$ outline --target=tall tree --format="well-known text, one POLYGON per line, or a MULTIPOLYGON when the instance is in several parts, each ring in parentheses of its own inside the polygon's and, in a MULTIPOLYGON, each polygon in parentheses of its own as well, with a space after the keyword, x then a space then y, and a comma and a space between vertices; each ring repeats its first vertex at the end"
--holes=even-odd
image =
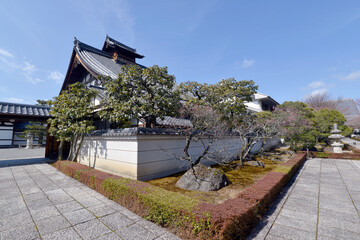
MULTIPOLYGON (((184 151, 186 157, 188 155, 186 149, 191 143, 198 140, 200 136, 204 137, 204 133, 209 138, 204 147, 204 152, 199 155, 203 157, 210 152, 210 149, 216 140, 226 132, 235 131, 243 133, 240 137, 243 143, 239 151, 240 152, 239 157, 243 157, 246 150, 242 149, 245 145, 243 140, 247 137, 248 132, 244 133, 244 128, 238 127, 241 124, 246 124, 239 119, 246 113, 245 101, 251 101, 252 94, 256 93, 257 86, 255 86, 253 81, 237 81, 233 78, 221 80, 218 84, 202 84, 195 82, 188 82, 180 84, 180 89, 182 90, 185 107, 197 111, 189 112, 194 126, 188 132, 186 139, 186 143, 184 151)), ((253 129, 247 128, 250 132, 253 129)), ((195 161, 196 164, 201 161, 195 161)), ((245 146, 249 146, 247 142, 245 146)))
POLYGON ((175 77, 168 74, 167 67, 160 67, 156 65, 148 68, 143 68, 137 65, 134 64, 130 65, 124 65, 121 72, 116 79, 104 78, 103 83, 107 96, 102 102, 102 109, 99 113, 100 117, 111 122, 122 122, 126 120, 139 119, 144 119, 147 127, 155 127, 157 117, 172 116, 176 114, 179 106, 180 98, 179 91, 175 89, 175 77))
POLYGON ((308 108, 306 104, 301 102, 285 102, 278 106, 273 113, 274 116, 281 125, 281 134, 290 144, 290 148, 294 150, 298 149, 298 144, 305 144, 307 145, 315 143, 315 138, 314 134, 309 134, 313 129, 311 120, 315 117, 312 109, 308 108))
POLYGON ((96 91, 91 89, 87 89, 83 83, 76 83, 69 86, 68 90, 63 91, 60 95, 54 98, 54 100, 50 101, 51 107, 50 113, 51 117, 48 121, 50 125, 49 130, 50 135, 55 136, 60 141, 59 154, 59 159, 62 160, 63 156, 63 146, 65 141, 70 142, 71 146, 68 160, 74 161, 77 157, 85 134, 95 129, 90 115, 93 113, 92 102, 96 95, 96 91))
POLYGON ((332 102, 333 100, 331 96, 326 92, 322 93, 316 94, 311 94, 306 96, 304 102, 305 103, 309 106, 308 107, 312 108, 316 110, 323 109, 333 109, 334 105, 332 102))
POLYGON ((319 110, 314 112, 314 118, 312 119, 313 125, 313 126, 317 132, 316 131, 317 137, 317 142, 322 141, 320 142, 325 142, 327 141, 334 124, 336 123, 344 136, 351 134, 352 130, 352 128, 345 125, 346 119, 342 113, 338 111, 329 109, 321 109, 319 110))

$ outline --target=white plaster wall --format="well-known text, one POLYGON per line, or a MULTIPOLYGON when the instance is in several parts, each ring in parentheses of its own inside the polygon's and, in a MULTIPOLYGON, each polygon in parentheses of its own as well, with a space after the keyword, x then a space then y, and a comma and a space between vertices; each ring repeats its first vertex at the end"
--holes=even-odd
MULTIPOLYGON (((188 169, 188 163, 185 161, 180 161, 179 157, 184 155, 183 150, 185 143, 185 136, 180 136, 139 135, 137 136, 111 137, 85 137, 83 144, 80 151, 78 159, 79 163, 87 165, 103 171, 129 178, 141 180, 148 180, 169 175, 175 173, 188 169)), ((215 145, 219 150, 223 150, 223 156, 219 156, 217 160, 222 160, 222 157, 234 156, 236 147, 234 142, 238 142, 235 137, 219 140, 215 145)), ((199 142, 190 144, 189 153, 196 158, 203 150, 203 146, 199 142)), ((202 163, 208 165, 216 163, 211 161, 202 161, 202 163)))
POLYGON ((137 179, 137 141, 134 135, 129 137, 85 137, 83 144, 80 150, 78 159, 79 163, 87 165, 103 171, 123 176, 128 178, 137 179))
POLYGON ((12 140, 13 128, 12 126, 0 126, 0 145, 6 146, 4 145, 10 145, 12 144, 12 140))
MULTIPOLYGON (((269 139, 266 143, 264 147, 264 150, 267 151, 277 146, 281 143, 279 138, 272 138, 270 139, 269 139)), ((253 154, 259 153, 259 152, 261 148, 262 143, 260 142, 258 142, 258 143, 254 145, 251 151, 252 155, 253 154)))
MULTIPOLYGON (((184 156, 183 151, 185 144, 185 136, 158 136, 144 135, 138 137, 138 180, 147 180, 165 176, 182 171, 187 170, 189 166, 188 162, 179 160, 180 156, 184 156)), ((201 163, 208 165, 215 164, 215 161, 220 161, 227 157, 233 157, 236 152, 236 144, 240 144, 236 137, 227 137, 229 138, 222 139, 213 144, 214 148, 209 151, 217 153, 214 161, 202 160, 201 163), (223 153, 219 153, 222 149, 223 153)), ((195 142, 190 145, 189 150, 189 154, 195 158, 203 152, 204 148, 200 142, 195 142)), ((205 144, 208 142, 204 139, 205 144)))
MULTIPOLYGON (((180 156, 184 156, 183 151, 185 144, 185 137, 173 135, 138 135, 134 136, 112 137, 85 137, 78 159, 79 163, 84 164, 97 169, 125 177, 140 180, 147 180, 167 176, 178 172, 187 170, 189 166, 188 162, 179 160, 180 156)), ((241 144, 237 136, 230 136, 220 140, 213 144, 214 148, 212 147, 213 159, 209 160, 202 160, 201 163, 208 165, 214 164, 218 161, 235 156, 236 151, 241 144)), ((203 152, 204 146, 199 142, 190 144, 189 154, 195 158, 203 152)), ((266 149, 278 143, 278 139, 273 139, 266 144, 266 149)), ((254 148, 252 152, 258 152, 260 148, 260 142, 254 148)), ((204 139, 205 145, 208 140, 204 139)))

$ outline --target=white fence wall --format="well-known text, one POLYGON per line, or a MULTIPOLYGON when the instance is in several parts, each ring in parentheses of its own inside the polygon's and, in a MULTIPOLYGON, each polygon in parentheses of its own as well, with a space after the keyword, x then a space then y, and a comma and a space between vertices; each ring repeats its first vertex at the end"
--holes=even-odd
MULTIPOLYGON (((131 135, 127 136, 89 136, 85 137, 78 159, 79 163, 84 164, 97 169, 125 177, 140 180, 148 180, 165 176, 189 169, 188 162, 180 160, 180 156, 184 156, 183 150, 185 145, 185 137, 177 135, 131 135)), ((212 160, 202 160, 201 163, 208 165, 214 164, 218 161, 235 156, 236 150, 241 143, 237 136, 230 136, 220 140, 214 144, 215 148, 211 150, 212 160)), ((196 157, 200 155, 204 148, 200 141, 190 145, 189 152, 191 156, 196 157)), ((257 151, 261 148, 259 144, 257 151)), ((204 141, 206 145, 206 139, 204 141)))

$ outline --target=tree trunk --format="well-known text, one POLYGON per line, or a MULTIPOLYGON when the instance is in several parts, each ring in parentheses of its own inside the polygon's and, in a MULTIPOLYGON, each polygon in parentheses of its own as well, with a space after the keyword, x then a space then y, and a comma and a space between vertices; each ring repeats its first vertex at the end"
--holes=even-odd
POLYGON ((73 160, 73 161, 77 161, 77 158, 83 142, 84 138, 84 134, 81 134, 80 136, 80 140, 79 145, 78 143, 76 147, 77 147, 73 160))
POLYGON ((75 135, 74 138, 70 144, 71 144, 70 147, 70 151, 67 159, 71 161, 73 161, 73 156, 75 151, 78 138, 78 135, 75 135))
POLYGON ((61 140, 58 150, 58 160, 63 160, 63 152, 64 142, 65 141, 61 140))
POLYGON ((148 128, 155 128, 156 126, 156 117, 154 116, 149 116, 145 118, 145 127, 148 128))

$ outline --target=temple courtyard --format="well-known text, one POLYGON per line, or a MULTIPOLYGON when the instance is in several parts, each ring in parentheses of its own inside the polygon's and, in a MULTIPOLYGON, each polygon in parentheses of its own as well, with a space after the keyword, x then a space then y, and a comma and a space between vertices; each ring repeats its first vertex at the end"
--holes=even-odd
POLYGON ((179 238, 160 227, 150 222, 145 220, 79 182, 65 175, 46 163, 47 159, 41 157, 38 153, 43 153, 44 149, 27 151, 23 149, 0 149, 0 239, 84 239, 155 239, 162 240, 179 238), (31 161, 36 162, 31 165, 31 161))
MULTIPOLYGON (((140 217, 77 181, 65 175, 46 163, 47 159, 41 157, 43 149, 27 150, 21 149, 0 149, 0 239, 138 239, 180 239, 167 231, 140 217)), ((309 159, 287 186, 267 214, 250 235, 248 239, 358 239, 360 234, 360 161, 352 160, 309 159)))
POLYGON ((252 233, 249 239, 337 239, 359 239, 360 233, 360 161, 356 160, 309 159, 305 163, 303 167, 287 186, 262 221, 252 233))

